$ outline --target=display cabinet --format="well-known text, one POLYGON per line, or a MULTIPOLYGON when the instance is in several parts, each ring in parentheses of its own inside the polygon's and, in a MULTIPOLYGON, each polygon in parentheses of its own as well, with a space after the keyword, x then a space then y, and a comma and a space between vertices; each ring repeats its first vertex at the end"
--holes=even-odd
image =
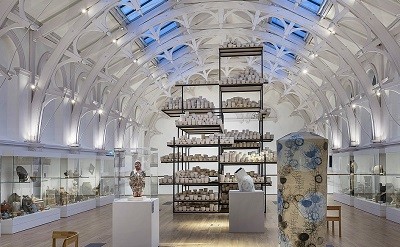
POLYGON ((98 168, 96 171, 96 175, 99 179, 98 183, 99 191, 96 191, 97 195, 96 199, 96 203, 97 207, 98 207, 113 203, 115 197, 114 193, 115 185, 115 180, 114 171, 115 173, 114 164, 114 157, 104 157, 96 160, 96 167, 98 168))
POLYGON ((354 198, 354 207, 378 216, 384 217, 386 213, 386 179, 384 175, 385 165, 385 161, 384 154, 381 155, 379 149, 373 149, 371 150, 362 150, 353 152, 354 162, 349 163, 354 170, 353 192, 354 198))
POLYGON ((98 193, 99 188, 95 170, 96 172, 96 156, 85 158, 87 157, 80 158, 76 157, 72 158, 60 158, 60 172, 59 176, 60 180, 59 197, 59 206, 61 210, 61 217, 66 217, 96 208, 96 193, 98 193))
POLYGON ((136 168, 134 166, 136 161, 140 161, 142 165, 142 169, 145 173, 145 186, 143 192, 143 196, 150 197, 154 198, 158 196, 158 150, 153 148, 137 148, 133 149, 130 149, 119 151, 115 158, 115 182, 116 186, 115 191, 115 196, 119 198, 124 197, 131 197, 133 194, 132 190, 129 184, 131 172, 136 168))
POLYGON ((387 204, 386 213, 386 218, 390 220, 400 224, 400 168, 399 164, 400 156, 400 147, 394 147, 392 148, 388 148, 384 151, 386 151, 386 169, 384 170, 386 178, 386 182, 385 186, 386 190, 386 206, 387 204))
POLYGON ((353 206, 354 202, 354 198, 352 195, 352 181, 354 181, 354 171, 352 175, 350 173, 350 161, 353 160, 353 156, 348 152, 344 153, 336 153, 332 155, 332 167, 328 171, 328 177, 333 184, 333 196, 334 200, 338 201, 347 205, 353 206))
POLYGON ((2 234, 11 234, 53 221, 60 218, 60 210, 56 208, 51 208, 57 204, 44 199, 46 184, 54 184, 57 186, 59 179, 50 177, 45 171, 46 163, 43 158, 37 157, 21 157, 3 156, 1 159, 1 175, 0 179, 1 189, 1 197, 2 207, 1 205, 2 225, 1 230, 2 234))

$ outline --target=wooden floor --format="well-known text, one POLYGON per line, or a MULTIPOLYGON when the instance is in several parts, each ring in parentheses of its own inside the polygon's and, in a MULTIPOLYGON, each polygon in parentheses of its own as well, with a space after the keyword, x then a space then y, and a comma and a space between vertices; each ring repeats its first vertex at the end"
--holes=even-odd
MULTIPOLYGON (((263 234, 234 234, 228 232, 228 214, 172 214, 172 205, 161 205, 172 199, 168 196, 160 196, 160 246, 214 246, 226 247, 231 246, 254 246, 273 247, 278 246, 277 237, 277 226, 276 205, 272 203, 273 197, 269 201, 265 226, 267 231, 263 234)), ((45 225, 41 226, 12 235, 4 235, 0 237, 0 247, 22 247, 27 246, 34 247, 51 246, 51 231, 56 230, 70 230, 79 232, 80 246, 84 247, 90 243, 106 243, 106 246, 112 246, 112 235, 111 222, 112 206, 109 205, 45 225)), ((347 206, 342 205, 343 220, 342 239, 329 233, 329 243, 336 247, 400 247, 400 225, 347 206)), ((330 202, 329 205, 339 204, 330 202)))

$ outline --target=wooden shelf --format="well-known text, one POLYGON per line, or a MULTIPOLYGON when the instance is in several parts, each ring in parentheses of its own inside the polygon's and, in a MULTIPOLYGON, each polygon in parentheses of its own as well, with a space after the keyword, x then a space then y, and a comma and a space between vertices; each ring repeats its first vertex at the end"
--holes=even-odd
POLYGON ((173 185, 177 185, 192 186, 218 186, 219 184, 219 182, 211 182, 207 183, 176 183, 173 185))
POLYGON ((215 147, 222 146, 220 147, 227 146, 232 146, 232 144, 174 144, 176 145, 172 144, 169 144, 166 146, 171 147, 215 147))
POLYGON ((263 46, 257 46, 255 47, 245 47, 225 48, 219 48, 219 56, 222 57, 231 57, 250 56, 261 56, 263 52, 263 46))
POLYGON ((262 83, 244 83, 242 84, 220 84, 220 91, 223 92, 260 92, 264 84, 262 83))
POLYGON ((194 202, 205 203, 203 202, 210 203, 218 203, 218 200, 175 200, 175 202, 194 202))
POLYGON ((253 112, 257 112, 259 113, 261 109, 260 107, 241 107, 237 108, 220 108, 220 111, 223 113, 244 113, 253 112))
POLYGON ((175 87, 186 87, 201 86, 217 86, 220 84, 216 83, 201 83, 197 84, 175 84, 175 87))
POLYGON ((200 114, 206 114, 209 112, 213 112, 217 109, 215 108, 202 108, 198 109, 162 109, 161 111, 168 115, 168 116, 173 117, 178 117, 185 112, 200 114))
MULTIPOLYGON (((180 163, 184 162, 197 163, 214 163, 219 161, 217 160, 210 161, 212 160, 206 161, 192 161, 178 160, 180 161, 176 160, 175 163, 179 163, 178 162, 180 163)), ((168 161, 170 162, 160 162, 163 163, 167 163, 171 164, 175 162, 171 161, 168 161)))
POLYGON ((222 133, 223 131, 222 126, 218 124, 214 124, 216 125, 176 125, 177 128, 189 134, 207 134, 222 133))

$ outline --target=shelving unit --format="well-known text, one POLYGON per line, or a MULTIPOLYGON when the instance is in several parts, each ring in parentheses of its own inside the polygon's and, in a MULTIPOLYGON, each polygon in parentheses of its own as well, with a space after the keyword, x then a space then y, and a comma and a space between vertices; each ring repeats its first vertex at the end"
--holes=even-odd
MULTIPOLYGON (((187 170, 191 168, 191 163, 197 164, 202 163, 217 163, 219 176, 225 175, 225 168, 230 167, 250 166, 256 167, 258 174, 264 178, 264 182, 255 182, 256 187, 266 192, 266 186, 271 186, 271 182, 266 180, 266 164, 276 164, 276 162, 267 162, 263 161, 257 162, 220 162, 220 155, 227 150, 256 150, 259 154, 264 147, 264 143, 273 141, 273 139, 264 139, 264 131, 263 122, 265 114, 263 113, 263 93, 264 83, 228 84, 212 84, 202 83, 196 84, 175 85, 181 88, 182 102, 184 98, 184 87, 192 86, 196 87, 203 86, 218 86, 219 98, 219 106, 214 109, 183 109, 183 102, 180 110, 162 110, 172 117, 177 117, 185 112, 194 113, 203 113, 212 112, 221 118, 223 123, 225 114, 240 113, 258 113, 258 131, 260 134, 260 138, 254 139, 238 139, 234 140, 234 144, 200 144, 176 144, 175 137, 172 142, 167 144, 167 146, 173 148, 172 161, 166 161, 161 163, 171 163, 173 168, 172 183, 160 183, 160 185, 166 185, 173 186, 173 209, 174 213, 182 213, 181 211, 176 208, 177 203, 182 203, 186 202, 203 204, 211 203, 217 205, 218 210, 213 210, 203 211, 196 211, 187 209, 183 213, 202 213, 228 212, 229 203, 222 199, 222 194, 227 193, 222 191, 222 187, 238 183, 221 181, 219 177, 208 183, 182 183, 176 179, 176 171, 187 170), (217 188, 217 198, 214 200, 177 200, 176 194, 193 187, 198 187, 200 186, 217 188), (222 102, 225 95, 233 93, 248 93, 257 95, 259 103, 256 107, 223 107, 222 102), (181 155, 190 155, 191 148, 218 148, 218 159, 209 161, 198 161, 182 160, 181 155)), ((221 133, 223 132, 223 125, 176 125, 178 132, 178 138, 183 135, 188 137, 195 135, 221 133)), ((263 71, 262 59, 263 53, 263 46, 258 47, 232 48, 219 48, 219 64, 221 69, 221 57, 261 56, 261 75, 263 71)), ((266 205, 266 195, 265 197, 265 207, 266 205)), ((218 73, 220 78, 221 72, 218 73)))

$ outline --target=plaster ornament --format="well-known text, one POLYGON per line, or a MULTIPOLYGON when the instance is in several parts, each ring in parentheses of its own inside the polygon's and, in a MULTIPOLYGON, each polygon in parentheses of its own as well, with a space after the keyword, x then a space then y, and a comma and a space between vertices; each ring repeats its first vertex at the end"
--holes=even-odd
POLYGON ((145 187, 145 177, 146 175, 142 168, 141 162, 138 160, 136 161, 135 162, 135 170, 132 171, 130 175, 130 179, 129 184, 131 188, 133 193, 133 197, 142 197, 143 190, 145 187))
POLYGON ((239 191, 244 192, 254 192, 255 190, 255 188, 253 180, 246 172, 243 168, 239 168, 235 173, 235 176, 238 182, 239 191))

